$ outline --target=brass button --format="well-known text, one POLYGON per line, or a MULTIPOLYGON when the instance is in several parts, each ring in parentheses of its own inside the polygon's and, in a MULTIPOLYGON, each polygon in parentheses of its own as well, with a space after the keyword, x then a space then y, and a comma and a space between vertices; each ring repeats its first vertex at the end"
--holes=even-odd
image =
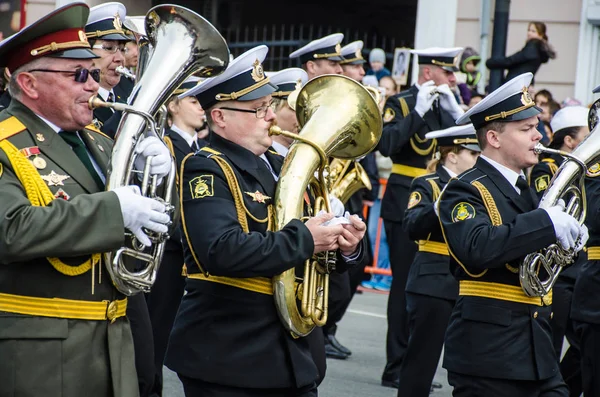
POLYGON ((553 312, 551 312, 550 317, 550 319, 553 319, 553 312))
POLYGON ((107 312, 107 319, 111 321, 111 323, 115 321, 118 309, 118 305, 117 301, 113 301, 108 305, 107 312))
POLYGON ((535 313, 534 311, 533 318, 537 318, 538 316, 538 312, 536 311, 535 313))

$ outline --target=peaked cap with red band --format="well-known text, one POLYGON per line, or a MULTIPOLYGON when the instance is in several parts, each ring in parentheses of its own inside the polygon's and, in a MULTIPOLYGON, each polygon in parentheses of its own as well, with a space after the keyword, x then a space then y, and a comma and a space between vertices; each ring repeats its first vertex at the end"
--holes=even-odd
POLYGON ((85 34, 84 28, 89 14, 89 7, 84 3, 70 3, 52 12, 0 43, 0 67, 7 67, 11 72, 32 61, 44 57, 83 59, 98 58, 91 50, 85 34))

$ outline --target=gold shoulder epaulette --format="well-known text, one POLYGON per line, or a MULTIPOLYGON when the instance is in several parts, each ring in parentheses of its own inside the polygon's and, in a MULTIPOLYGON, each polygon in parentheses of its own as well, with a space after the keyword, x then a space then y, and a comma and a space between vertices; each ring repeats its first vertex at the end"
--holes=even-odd
POLYGON ((4 140, 13 136, 27 129, 26 128, 25 125, 20 122, 15 116, 11 116, 11 117, 1 122, 0 123, 0 141, 4 140))
POLYGON ((551 163, 555 163, 555 160, 551 158, 547 157, 549 158, 545 158, 541 160, 542 162, 551 163))
POLYGON ((204 151, 215 155, 221 155, 221 153, 209 147, 206 147, 206 146, 202 148, 201 147, 200 151, 204 151))
POLYGON ((100 130, 92 123, 85 127, 85 129, 90 130, 99 134, 109 139, 113 140, 114 139, 104 133, 100 130))

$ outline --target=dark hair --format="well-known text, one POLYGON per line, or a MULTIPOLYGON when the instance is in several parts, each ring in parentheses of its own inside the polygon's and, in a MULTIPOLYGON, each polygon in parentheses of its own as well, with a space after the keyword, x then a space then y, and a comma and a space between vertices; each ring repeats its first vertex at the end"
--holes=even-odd
POLYGON ((545 41, 549 41, 548 37, 546 33, 546 24, 542 22, 536 21, 531 21, 528 26, 533 25, 540 36, 545 41))
POLYGON ((552 116, 561 109, 561 105, 559 103, 552 99, 553 100, 550 100, 548 104, 549 108, 549 114, 552 116))
POLYGON ((487 131, 492 130, 502 133, 505 130, 506 122, 492 121, 476 129, 476 134, 479 145, 482 151, 487 145, 487 138, 486 140, 487 131))
POLYGON ((553 99, 551 92, 545 89, 543 89, 539 91, 534 95, 534 100, 536 100, 539 95, 544 96, 549 100, 547 101, 552 101, 553 99))
POLYGON ((576 138, 582 127, 577 126, 575 127, 567 127, 554 132, 552 140, 548 146, 550 148, 559 150, 563 146, 565 138, 569 136, 574 139, 576 138))

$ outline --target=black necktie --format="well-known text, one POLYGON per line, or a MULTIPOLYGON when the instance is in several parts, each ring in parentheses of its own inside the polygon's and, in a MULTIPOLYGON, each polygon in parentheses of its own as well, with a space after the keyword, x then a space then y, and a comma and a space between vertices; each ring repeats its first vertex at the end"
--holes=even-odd
POLYGON ((259 169, 266 177, 267 173, 268 175, 271 179, 277 180, 278 179, 275 175, 270 164, 269 164, 267 160, 266 160, 261 157, 259 157, 261 161, 259 161, 259 169))
POLYGON ((107 98, 107 102, 112 102, 110 103, 114 102, 114 94, 111 92, 110 91, 107 98))
POLYGON ((194 153, 200 150, 200 149, 196 140, 195 139, 192 143, 191 148, 194 153))
POLYGON ((88 154, 87 148, 84 143, 78 136, 76 132, 59 131, 61 132, 59 134, 66 143, 70 145, 76 155, 88 171, 96 183, 100 190, 104 190, 105 186, 102 180, 95 169, 88 154))
POLYGON ((535 208, 535 204, 533 199, 532 192, 529 185, 523 176, 519 176, 516 183, 516 187, 519 188, 521 198, 526 202, 528 206, 531 210, 535 208))

